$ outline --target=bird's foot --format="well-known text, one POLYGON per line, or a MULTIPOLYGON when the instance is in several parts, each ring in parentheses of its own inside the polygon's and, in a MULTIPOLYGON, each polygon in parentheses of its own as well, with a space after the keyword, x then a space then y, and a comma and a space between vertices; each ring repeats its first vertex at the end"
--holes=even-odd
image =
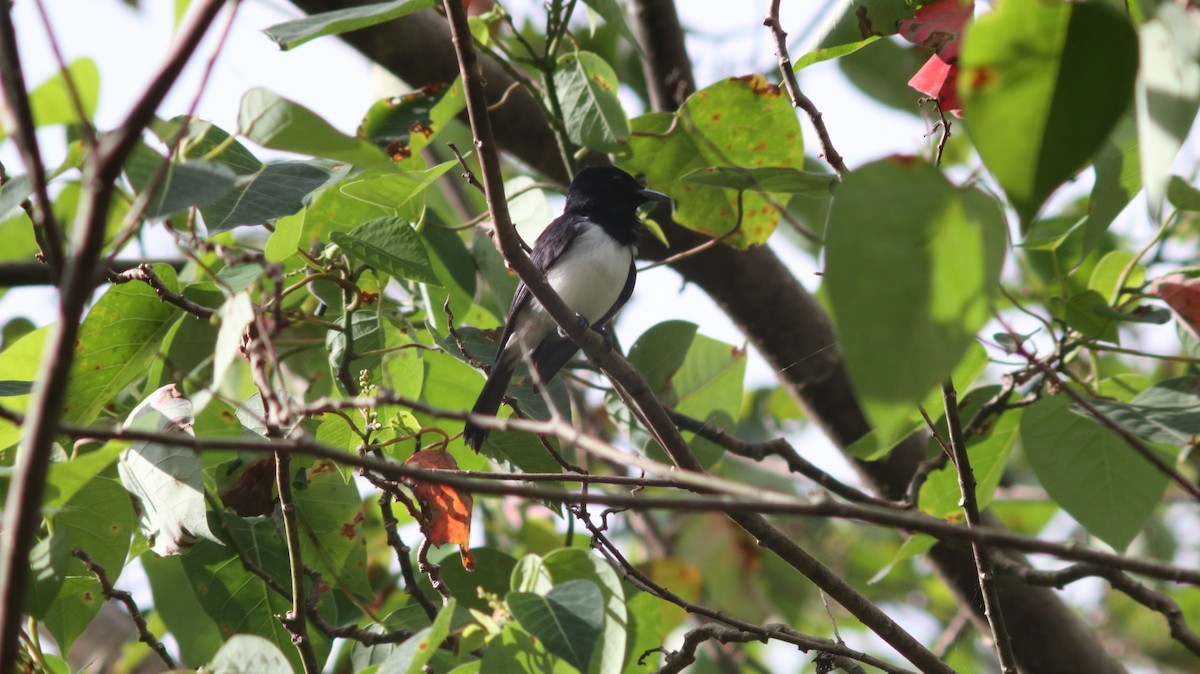
MULTIPOLYGON (((581 329, 585 330, 590 327, 589 321, 582 314, 576 313, 575 316, 577 323, 581 329)), ((565 339, 569 338, 569 336, 563 328, 559 325, 558 332, 559 336, 565 339)))

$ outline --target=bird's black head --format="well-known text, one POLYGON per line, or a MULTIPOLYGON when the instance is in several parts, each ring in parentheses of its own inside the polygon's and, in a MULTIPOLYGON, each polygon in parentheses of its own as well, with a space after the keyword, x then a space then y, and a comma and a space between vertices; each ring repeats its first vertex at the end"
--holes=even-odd
POLYGON ((602 212, 633 215, 641 205, 653 201, 670 200, 666 195, 644 188, 633 176, 618 168, 611 166, 590 166, 582 169, 570 184, 566 201, 565 212, 587 214, 602 212))

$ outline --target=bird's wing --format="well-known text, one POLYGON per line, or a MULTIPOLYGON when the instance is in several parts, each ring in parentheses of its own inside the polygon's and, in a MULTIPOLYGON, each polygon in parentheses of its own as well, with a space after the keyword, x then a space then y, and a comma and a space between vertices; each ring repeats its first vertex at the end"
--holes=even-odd
POLYGON ((636 281, 636 260, 631 260, 626 282, 619 296, 613 305, 596 323, 594 327, 601 328, 614 318, 615 315, 630 298, 634 289, 636 281))
MULTIPOLYGON (((554 220, 544 229, 535 242, 530 259, 539 272, 544 274, 566 251, 574 241, 580 228, 581 216, 574 214, 564 214, 554 220)), ((532 295, 525 283, 520 282, 512 301, 504 330, 499 341, 498 354, 502 352, 509 338, 515 330, 520 311, 532 300, 532 295)))

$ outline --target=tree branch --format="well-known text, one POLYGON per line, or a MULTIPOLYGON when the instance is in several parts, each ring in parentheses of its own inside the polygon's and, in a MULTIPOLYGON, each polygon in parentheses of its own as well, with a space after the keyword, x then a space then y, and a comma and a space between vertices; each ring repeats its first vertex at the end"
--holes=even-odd
POLYGON ((89 571, 94 574, 100 584, 105 598, 121 602, 125 607, 135 625, 140 641, 144 643, 159 656, 168 669, 176 669, 176 664, 163 645, 151 632, 143 616, 130 593, 125 591, 115 589, 109 580, 105 569, 101 566, 82 549, 77 547, 72 550, 72 554, 82 562, 89 571))
MULTIPOLYGON (((29 571, 28 554, 42 521, 41 506, 53 442, 61 416, 82 312, 91 295, 93 273, 103 248, 108 209, 121 165, 221 8, 225 0, 203 0, 180 33, 180 38, 121 127, 104 138, 84 165, 83 191, 73 231, 73 253, 64 266, 58 319, 47 338, 11 482, 8 492, 0 541, 0 674, 10 674, 17 661, 18 637, 29 571)), ((4 49, 15 49, 13 41, 3 38, 4 49)), ((0 21, 8 23, 8 11, 0 11, 6 17, 0 21)))

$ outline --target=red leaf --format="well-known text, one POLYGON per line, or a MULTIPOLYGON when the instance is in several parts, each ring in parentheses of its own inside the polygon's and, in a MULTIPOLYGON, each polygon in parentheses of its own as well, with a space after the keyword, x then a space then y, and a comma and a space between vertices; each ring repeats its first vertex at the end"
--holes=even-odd
POLYGON ((1189 278, 1181 274, 1176 274, 1161 278, 1152 283, 1150 288, 1151 292, 1166 302, 1176 316, 1179 321, 1188 327, 1194 336, 1200 339, 1200 278, 1189 278))
POLYGON ((908 85, 929 97, 938 99, 943 111, 952 113, 956 116, 961 116, 961 104, 957 90, 958 66, 943 61, 936 53, 926 63, 909 81, 908 85))
POLYGON ((899 32, 906 40, 930 48, 947 63, 956 63, 961 44, 961 37, 967 23, 974 15, 974 0, 934 0, 916 11, 915 18, 904 20, 899 23, 899 32))
MULTIPOLYGON (((450 486, 430 483, 411 478, 408 482, 429 524, 426 534, 432 545, 440 546, 449 543, 458 544, 463 552, 463 564, 469 571, 473 566, 473 560, 468 550, 473 499, 469 493, 462 493, 450 486)), ((416 452, 404 464, 430 470, 458 470, 458 466, 450 452, 438 450, 416 452)))

